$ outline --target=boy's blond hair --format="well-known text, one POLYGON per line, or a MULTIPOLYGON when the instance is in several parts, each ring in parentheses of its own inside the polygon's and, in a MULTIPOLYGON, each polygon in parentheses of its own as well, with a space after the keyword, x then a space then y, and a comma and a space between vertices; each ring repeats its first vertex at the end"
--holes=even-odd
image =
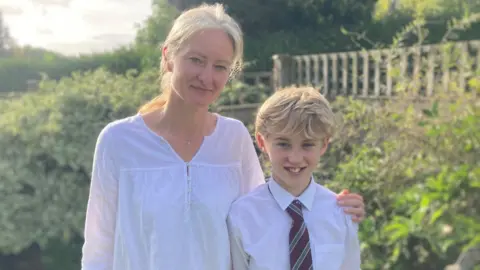
POLYGON ((289 87, 277 91, 265 101, 258 111, 255 123, 255 129, 257 134, 267 137, 273 134, 278 135, 292 135, 301 134, 309 139, 322 140, 329 139, 334 135, 335 123, 335 118, 329 103, 323 95, 317 90, 312 87, 289 87))

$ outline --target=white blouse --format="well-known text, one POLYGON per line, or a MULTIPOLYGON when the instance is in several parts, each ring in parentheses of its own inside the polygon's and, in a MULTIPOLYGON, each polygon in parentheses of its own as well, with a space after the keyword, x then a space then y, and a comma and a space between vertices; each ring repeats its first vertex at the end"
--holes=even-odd
POLYGON ((87 208, 82 263, 82 270, 226 270, 231 268, 229 237, 226 221, 232 202, 237 198, 265 182, 263 174, 249 132, 242 122, 219 115, 215 131, 209 136, 205 137, 203 143, 191 162, 185 163, 166 141, 147 127, 141 116, 137 114, 111 123, 104 128, 99 136, 95 151, 89 199, 87 208))

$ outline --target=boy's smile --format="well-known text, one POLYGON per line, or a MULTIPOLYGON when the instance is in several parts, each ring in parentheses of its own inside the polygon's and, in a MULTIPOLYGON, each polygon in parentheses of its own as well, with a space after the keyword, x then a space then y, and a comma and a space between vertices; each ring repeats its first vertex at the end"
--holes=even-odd
POLYGON ((293 174, 298 175, 306 168, 308 167, 285 167, 283 168, 293 174))
POLYGON ((299 196, 309 185, 312 174, 328 145, 328 140, 314 139, 306 138, 303 134, 291 135, 287 136, 283 135, 272 135, 266 138, 259 134, 257 134, 257 141, 260 147, 268 156, 270 160, 272 168, 272 177, 286 190, 295 196, 299 196))

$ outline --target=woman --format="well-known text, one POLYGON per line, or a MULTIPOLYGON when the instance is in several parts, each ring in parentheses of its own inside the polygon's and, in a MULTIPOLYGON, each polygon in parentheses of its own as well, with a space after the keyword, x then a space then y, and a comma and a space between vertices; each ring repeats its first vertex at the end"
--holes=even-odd
MULTIPOLYGON (((220 94, 231 75, 240 69, 243 49, 242 33, 235 21, 225 13, 222 5, 201 6, 187 11, 177 18, 163 46, 161 66, 162 78, 162 94, 142 107, 136 115, 110 123, 101 131, 96 146, 86 220, 82 264, 83 270, 112 269, 118 270, 139 269, 221 270, 230 268, 230 254, 226 219, 231 203, 239 196, 253 189, 262 183, 264 178, 249 132, 240 121, 208 112, 208 108, 220 94)), ((343 198, 354 215, 363 216, 363 205, 361 196, 351 194, 343 198)))

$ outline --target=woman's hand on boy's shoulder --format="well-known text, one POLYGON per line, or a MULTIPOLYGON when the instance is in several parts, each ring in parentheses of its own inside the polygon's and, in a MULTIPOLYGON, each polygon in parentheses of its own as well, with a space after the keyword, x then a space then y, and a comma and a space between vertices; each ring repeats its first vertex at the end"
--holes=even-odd
POLYGON ((347 190, 343 190, 340 194, 337 195, 337 201, 340 206, 344 209, 345 213, 352 216, 352 221, 358 223, 364 220, 366 212, 364 202, 362 196, 356 193, 351 193, 347 190))

